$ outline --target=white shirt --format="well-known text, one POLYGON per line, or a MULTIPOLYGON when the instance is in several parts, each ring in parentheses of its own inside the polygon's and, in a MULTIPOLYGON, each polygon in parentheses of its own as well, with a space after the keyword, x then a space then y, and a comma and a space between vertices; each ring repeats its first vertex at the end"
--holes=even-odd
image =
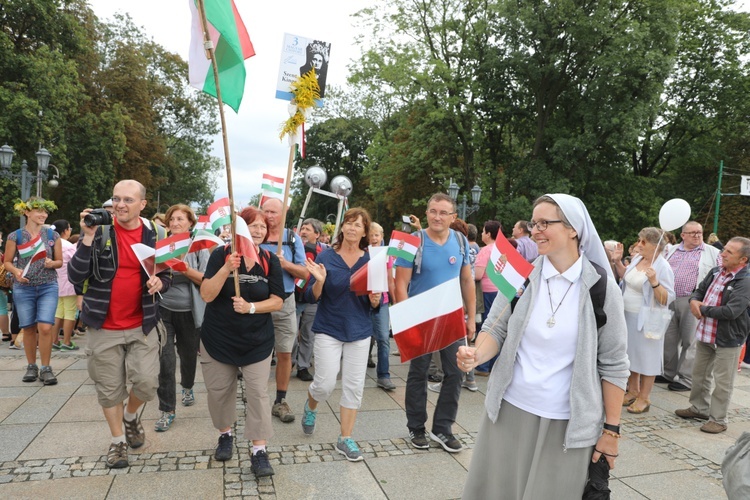
POLYGON ((511 382, 503 398, 515 406, 540 417, 561 420, 570 419, 570 388, 578 335, 580 280, 582 269, 581 257, 567 270, 560 275, 545 255, 542 262, 540 287, 531 311, 529 322, 519 346, 511 382), (553 315, 554 310, 554 326, 548 326, 548 322, 553 315))

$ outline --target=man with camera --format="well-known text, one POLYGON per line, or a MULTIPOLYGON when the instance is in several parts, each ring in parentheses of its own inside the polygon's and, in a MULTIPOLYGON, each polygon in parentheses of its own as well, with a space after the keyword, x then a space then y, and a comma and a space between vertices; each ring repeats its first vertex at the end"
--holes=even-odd
POLYGON ((84 322, 89 325, 88 346, 89 351, 88 372, 95 385, 97 395, 112 436, 106 463, 109 468, 123 468, 128 466, 127 447, 138 448, 145 443, 145 433, 137 413, 141 406, 155 397, 158 386, 159 362, 159 335, 155 330, 159 321, 158 293, 167 289, 172 281, 169 271, 150 277, 143 269, 131 246, 138 242, 154 248, 157 239, 165 236, 162 230, 139 216, 147 203, 145 186, 134 180, 123 180, 115 185, 112 199, 114 210, 113 216, 103 209, 85 209, 81 214, 81 227, 82 237, 68 266, 69 281, 77 285, 83 285, 85 290, 81 315, 84 322), (125 384, 129 382, 133 385, 129 393, 125 384))

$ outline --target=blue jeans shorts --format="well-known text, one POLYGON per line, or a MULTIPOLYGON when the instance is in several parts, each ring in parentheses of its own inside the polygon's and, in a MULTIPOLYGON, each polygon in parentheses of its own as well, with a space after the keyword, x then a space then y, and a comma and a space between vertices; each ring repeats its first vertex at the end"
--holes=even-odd
POLYGON ((14 284, 13 289, 14 310, 18 315, 20 328, 25 328, 37 323, 54 324, 58 298, 58 286, 57 281, 43 285, 29 286, 14 284))

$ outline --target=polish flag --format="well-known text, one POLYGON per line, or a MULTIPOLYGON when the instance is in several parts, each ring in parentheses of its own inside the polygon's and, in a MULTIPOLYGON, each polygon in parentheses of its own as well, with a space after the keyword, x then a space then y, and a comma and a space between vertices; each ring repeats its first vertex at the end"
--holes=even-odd
POLYGON ((260 262, 257 250, 253 241, 248 227, 245 221, 242 217, 236 217, 236 226, 235 230, 237 239, 236 240, 236 250, 240 255, 249 259, 252 264, 248 268, 253 267, 254 263, 258 263, 260 262))
POLYGON ((187 252, 191 240, 189 232, 172 235, 156 242, 155 249, 155 264, 165 264, 171 268, 178 271, 183 272, 187 271, 187 265, 181 260, 187 252))
POLYGON ((392 231, 388 249, 388 254, 396 257, 397 258, 402 258, 410 262, 414 261, 416 254, 421 242, 421 240, 419 236, 398 231, 392 231))
POLYGON ((511 301, 513 300, 529 275, 534 268, 501 233, 498 233, 495 243, 490 255, 490 262, 486 269, 486 273, 488 277, 498 289, 499 292, 511 301))
POLYGON ((459 278, 457 277, 426 291, 390 307, 389 312, 394 339, 400 352, 402 362, 442 349, 465 337, 466 331, 462 297, 459 278))
POLYGON ((131 245, 131 248, 149 277, 151 277, 169 268, 166 264, 156 264, 155 259, 155 249, 142 243, 136 243, 131 245))
POLYGON ((25 259, 30 259, 24 268, 22 275, 22 277, 25 277, 30 267, 31 263, 46 258, 47 254, 43 241, 41 239, 41 234, 40 234, 26 243, 17 246, 17 250, 20 258, 25 259))
POLYGON ((196 231, 188 249, 188 253, 192 253, 207 249, 211 249, 217 246, 224 246, 225 242, 216 236, 211 231, 200 229, 196 231))
POLYGON ((215 231, 225 225, 231 223, 231 208, 229 200, 227 197, 217 200, 208 207, 208 214, 212 230, 215 231))
POLYGON ((372 293, 384 292, 388 292, 387 265, 387 247, 376 247, 370 246, 368 249, 370 255, 370 259, 367 264, 363 266, 352 274, 350 281, 350 290, 358 296, 365 295, 372 293))

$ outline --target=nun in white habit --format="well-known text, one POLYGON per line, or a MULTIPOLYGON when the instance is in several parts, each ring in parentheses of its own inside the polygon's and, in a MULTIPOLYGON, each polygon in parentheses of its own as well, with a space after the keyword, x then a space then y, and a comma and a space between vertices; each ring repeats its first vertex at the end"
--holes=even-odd
POLYGON ((567 194, 548 194, 535 201, 530 228, 541 254, 535 261, 528 285, 511 312, 507 298, 499 294, 476 341, 476 348, 460 347, 457 356, 458 366, 466 372, 500 352, 489 379, 485 403, 486 413, 482 420, 463 494, 463 499, 580 499, 585 485, 589 463, 604 455, 610 468, 614 468, 618 447, 621 406, 629 368, 626 350, 627 337, 621 293, 613 277, 605 250, 583 202, 567 194), (600 270, 607 276, 603 307, 607 322, 598 329, 590 289, 601 278, 600 270))

